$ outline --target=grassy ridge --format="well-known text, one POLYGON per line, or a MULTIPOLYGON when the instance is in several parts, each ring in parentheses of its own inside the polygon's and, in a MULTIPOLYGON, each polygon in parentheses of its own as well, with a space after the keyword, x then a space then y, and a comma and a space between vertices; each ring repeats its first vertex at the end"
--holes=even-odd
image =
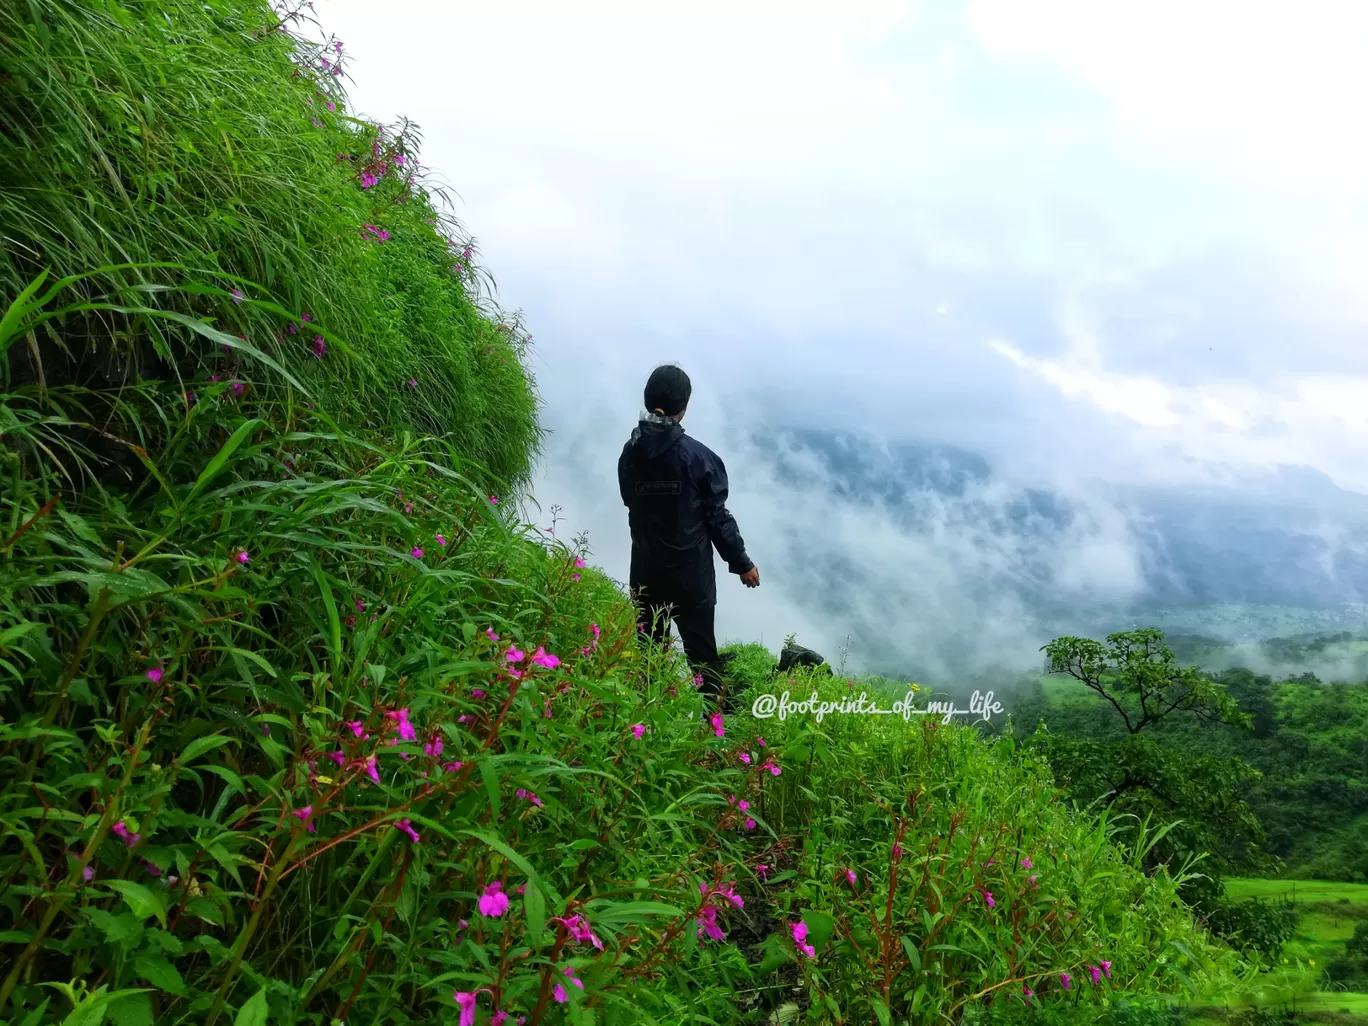
MULTIPOLYGON (((535 398, 522 360, 525 332, 481 297, 470 237, 430 202, 413 127, 383 128, 352 116, 334 70, 346 68, 345 48, 310 45, 296 32, 304 14, 236 0, 104 0, 96 5, 62 1, 39 4, 0 3, 0 295, 15 296, 46 267, 58 277, 118 264, 172 263, 188 270, 121 268, 81 281, 79 292, 126 307, 156 307, 202 318, 272 355, 343 423, 444 435, 479 472, 508 483, 526 481, 536 449, 535 398), (189 281, 197 289, 160 290, 189 281), (320 330, 326 355, 314 355, 320 330)), ((248 370, 214 360, 220 350, 165 319, 106 311, 68 316, 60 331, 36 330, 8 369, 15 381, 117 388, 147 378, 186 379, 248 370)))

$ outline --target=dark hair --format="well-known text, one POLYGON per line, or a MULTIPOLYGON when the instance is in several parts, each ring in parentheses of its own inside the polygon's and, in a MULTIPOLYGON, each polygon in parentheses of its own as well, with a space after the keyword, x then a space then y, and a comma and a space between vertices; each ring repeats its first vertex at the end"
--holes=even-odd
POLYGON ((691 383, 689 377, 680 367, 673 365, 663 365, 658 367, 651 373, 644 390, 644 403, 647 410, 670 416, 681 413, 686 409, 691 393, 691 383))

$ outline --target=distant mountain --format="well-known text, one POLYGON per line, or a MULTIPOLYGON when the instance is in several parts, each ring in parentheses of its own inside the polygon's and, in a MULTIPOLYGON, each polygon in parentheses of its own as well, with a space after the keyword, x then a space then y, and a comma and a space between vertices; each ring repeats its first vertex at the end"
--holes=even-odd
MULTIPOLYGON (((1311 467, 1285 467, 1261 476, 1231 470, 1215 483, 1194 487, 1095 487, 1073 495, 1009 484, 982 455, 950 446, 909 442, 886 444, 848 432, 798 428, 757 434, 750 443, 780 484, 826 509, 828 522, 845 511, 863 511, 867 524, 889 524, 896 537, 871 555, 865 538, 839 537, 816 520, 793 516, 786 539, 809 567, 805 580, 823 583, 807 592, 807 602, 820 612, 856 619, 855 630, 877 635, 889 625, 872 623, 865 591, 872 586, 900 593, 888 599, 907 614, 932 619, 955 608, 1002 620, 1015 608, 1021 631, 1034 637, 1064 629, 1110 630, 1160 620, 1232 640, 1248 639, 1259 608, 1304 611, 1266 615, 1268 634, 1361 625, 1368 596, 1368 496, 1346 491, 1311 467), (906 576, 937 579, 945 610, 936 608, 934 593, 919 594, 879 560, 904 560, 906 576)), ((941 654, 973 643, 966 637, 944 639, 941 654)))

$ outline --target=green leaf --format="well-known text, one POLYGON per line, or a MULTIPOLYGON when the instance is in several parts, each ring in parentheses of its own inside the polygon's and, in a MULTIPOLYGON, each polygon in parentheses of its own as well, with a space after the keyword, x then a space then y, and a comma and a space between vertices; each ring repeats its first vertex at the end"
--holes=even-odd
POLYGON ((166 925, 166 910, 159 898, 147 887, 129 880, 105 880, 105 885, 121 893, 135 915, 144 920, 155 915, 164 929, 166 925))
POLYGON ((179 765, 185 766, 199 756, 215 748, 231 742, 231 738, 220 735, 197 738, 188 745, 178 760, 179 765))
POLYGON ((613 923, 639 919, 646 916, 657 915, 675 918, 685 915, 683 910, 671 905, 657 902, 628 902, 610 904, 594 911, 593 917, 596 922, 613 923))
POLYGON ((873 996, 870 1000, 881 1026, 890 1026, 890 1013, 888 1008, 881 999, 873 996))
POLYGON ((540 946, 546 920, 545 900, 539 888, 533 887, 526 890, 524 896, 525 909, 527 922, 527 937, 529 945, 535 949, 540 946))
POLYGON ((808 910, 803 913, 802 918, 809 930, 807 942, 820 952, 834 930, 834 919, 830 914, 816 910, 808 910))
POLYGON ((487 794, 489 798, 494 822, 497 823, 500 816, 501 806, 501 801, 499 789, 500 785, 496 767, 490 759, 484 759, 479 761, 479 770, 487 794))
POLYGON ((144 952, 136 957, 134 965, 137 975, 161 990, 179 996, 184 996, 186 992, 185 984, 178 970, 162 955, 144 952))
POLYGON ((50 273, 50 268, 44 270, 34 280, 21 291, 0 319, 0 355, 4 354, 21 331, 21 322, 30 311, 30 300, 39 290, 50 273))
POLYGON ((246 421, 238 427, 201 472, 184 503, 188 507, 198 495, 202 493, 219 473, 223 470, 232 456, 247 438, 258 429, 267 426, 264 420, 254 418, 246 421))
POLYGON ((264 986, 250 999, 240 1009, 234 1021, 234 1026, 267 1026, 269 1010, 267 999, 267 990, 264 986))
POLYGON ((922 967, 919 949, 915 945, 907 935, 901 935, 901 942, 913 970, 920 971, 922 967))
POLYGON ((153 1022, 150 998, 145 991, 133 994, 128 994, 110 1003, 107 1016, 114 1026, 152 1026, 153 1022))

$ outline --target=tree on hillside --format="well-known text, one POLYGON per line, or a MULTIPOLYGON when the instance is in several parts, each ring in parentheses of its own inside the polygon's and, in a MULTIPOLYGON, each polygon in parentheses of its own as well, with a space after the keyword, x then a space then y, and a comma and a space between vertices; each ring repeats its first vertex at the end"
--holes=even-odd
POLYGON ((1073 637, 1058 638, 1042 648, 1047 657, 1047 673, 1070 675, 1104 698, 1117 712, 1129 734, 1136 734, 1174 714, 1189 713, 1202 723, 1222 723, 1246 727, 1253 724, 1225 688, 1208 678, 1197 668, 1179 666, 1171 649, 1165 644, 1163 633, 1155 627, 1108 635, 1105 644, 1089 639, 1073 637))
POLYGON ((1245 790, 1260 774, 1241 759, 1167 743, 1167 729, 1183 719, 1205 726, 1224 725, 1249 730, 1253 722, 1226 688, 1193 667, 1180 667, 1158 628, 1112 634, 1103 641, 1064 636, 1044 646, 1048 673, 1068 675, 1099 696, 1115 714, 1121 737, 1099 738, 1037 732, 1035 744, 1046 753, 1059 781, 1082 803, 1103 802, 1115 812, 1177 824, 1151 853, 1151 862, 1168 862, 1179 856, 1208 852, 1230 865, 1258 857, 1264 830, 1245 799, 1245 790))

